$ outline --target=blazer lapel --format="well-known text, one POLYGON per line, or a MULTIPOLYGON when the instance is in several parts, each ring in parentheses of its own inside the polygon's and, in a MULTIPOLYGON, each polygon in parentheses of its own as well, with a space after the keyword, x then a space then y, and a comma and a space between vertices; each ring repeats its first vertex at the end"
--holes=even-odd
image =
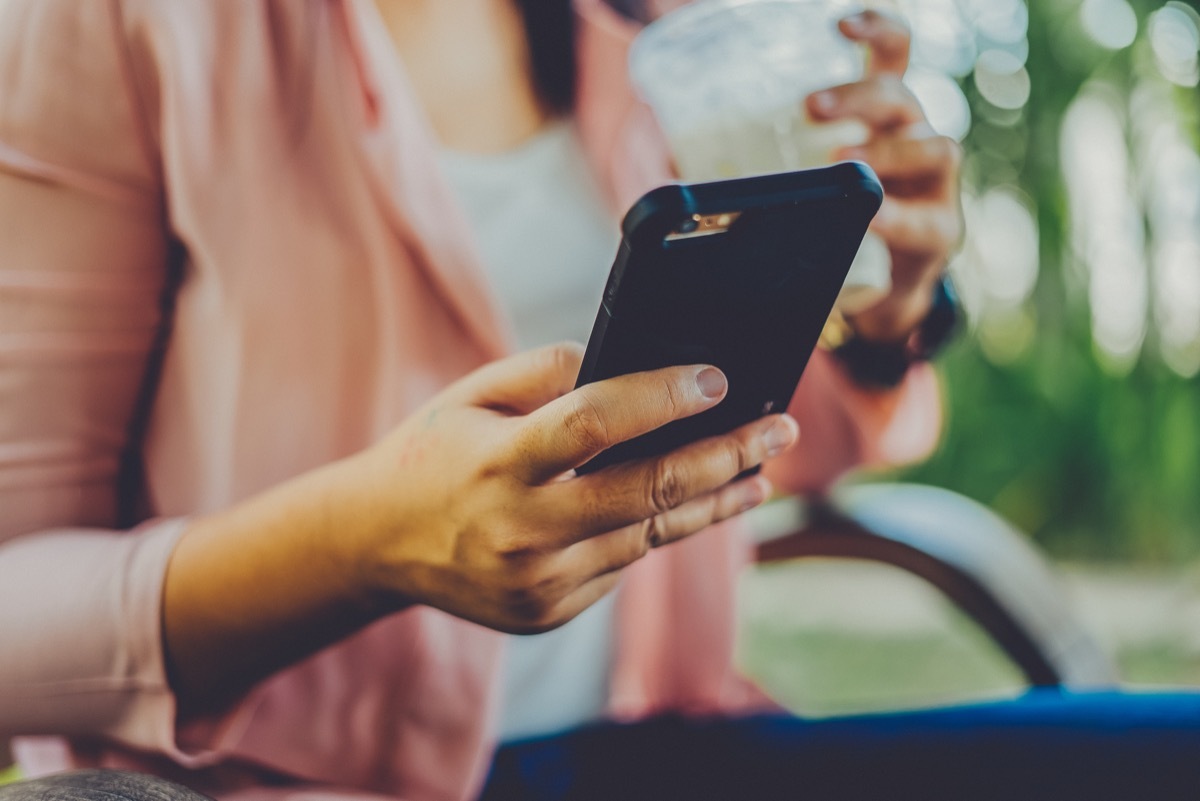
POLYGON ((361 147, 368 175, 393 227, 412 253, 417 266, 426 272, 432 287, 460 321, 462 327, 490 360, 511 352, 516 345, 511 323, 499 308, 481 264, 468 223, 437 165, 437 142, 371 0, 338 0, 336 20, 340 20, 360 89, 357 97, 347 97, 347 103, 361 120, 361 147))

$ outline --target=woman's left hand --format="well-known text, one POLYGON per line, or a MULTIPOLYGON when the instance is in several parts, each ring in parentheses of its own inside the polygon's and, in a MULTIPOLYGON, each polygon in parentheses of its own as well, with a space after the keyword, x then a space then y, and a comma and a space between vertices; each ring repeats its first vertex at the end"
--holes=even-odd
POLYGON ((911 37, 906 25, 897 18, 877 11, 866 11, 842 20, 838 26, 845 37, 864 44, 871 50, 865 79, 815 93, 806 98, 810 117, 823 122, 854 118, 866 124, 871 134, 864 145, 840 149, 835 158, 862 160, 872 167, 885 187, 885 199, 870 228, 887 243, 892 259, 892 287, 887 297, 848 320, 859 337, 880 342, 899 342, 907 339, 928 313, 936 284, 952 250, 958 245, 963 229, 959 192, 960 145, 952 139, 935 133, 917 100, 900 79, 907 70, 911 37))

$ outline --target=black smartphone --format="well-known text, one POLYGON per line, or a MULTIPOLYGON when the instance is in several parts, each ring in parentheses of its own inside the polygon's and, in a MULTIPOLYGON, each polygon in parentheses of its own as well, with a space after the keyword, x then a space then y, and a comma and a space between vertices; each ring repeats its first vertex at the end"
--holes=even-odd
POLYGON ((729 431, 762 415, 785 411, 870 222, 882 201, 883 189, 869 166, 856 162, 843 162, 829 167, 706 183, 669 185, 652 190, 635 203, 622 221, 623 236, 587 347, 576 386, 624 374, 683 364, 704 363, 719 367, 729 380, 728 396, 716 407, 607 449, 578 470, 588 472, 629 459, 661 454, 693 441, 729 431))

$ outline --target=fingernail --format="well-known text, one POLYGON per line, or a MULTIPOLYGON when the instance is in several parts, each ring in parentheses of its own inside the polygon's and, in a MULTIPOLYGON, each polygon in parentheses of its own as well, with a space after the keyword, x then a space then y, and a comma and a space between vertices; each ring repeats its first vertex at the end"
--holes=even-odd
POLYGON ((747 482, 741 491, 741 495, 740 512, 744 512, 754 508, 762 504, 766 499, 767 493, 761 480, 752 480, 747 482))
POLYGON ((834 94, 828 91, 820 91, 811 95, 809 102, 813 111, 826 116, 835 110, 837 104, 837 100, 834 94))
POLYGON ((794 429, 782 419, 778 419, 763 435, 763 442, 767 449, 767 457, 773 457, 782 452, 793 443, 795 436, 794 429))
POLYGON ((697 384, 702 394, 709 399, 719 398, 726 392, 727 382, 723 373, 715 368, 707 367, 699 372, 696 377, 697 384))

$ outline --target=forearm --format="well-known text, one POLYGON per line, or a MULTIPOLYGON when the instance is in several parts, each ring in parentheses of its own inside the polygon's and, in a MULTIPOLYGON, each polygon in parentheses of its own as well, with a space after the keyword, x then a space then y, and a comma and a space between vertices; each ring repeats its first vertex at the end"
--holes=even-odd
POLYGON ((357 581, 357 567, 346 543, 356 526, 364 525, 361 509, 355 509, 348 459, 308 473, 222 512, 194 520, 183 535, 168 564, 163 595, 164 646, 170 678, 182 717, 218 711, 263 678, 345 637, 400 605, 382 602, 357 581))

